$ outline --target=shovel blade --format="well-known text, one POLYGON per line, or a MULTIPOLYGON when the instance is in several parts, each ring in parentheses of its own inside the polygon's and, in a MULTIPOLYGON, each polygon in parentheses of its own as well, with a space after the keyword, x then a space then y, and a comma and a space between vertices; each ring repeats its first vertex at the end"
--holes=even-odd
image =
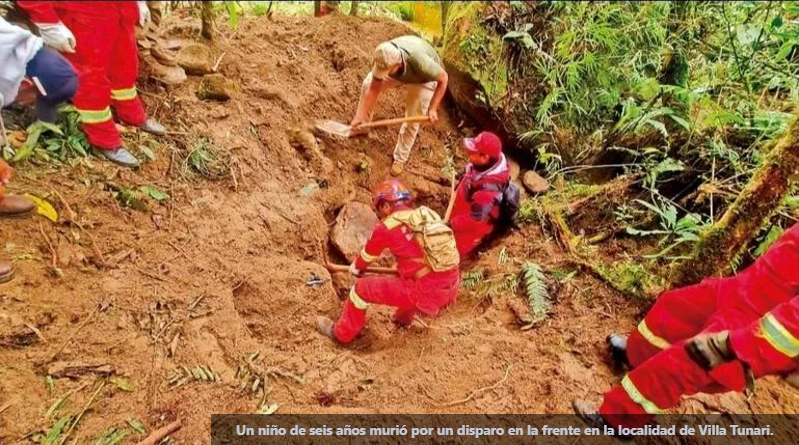
POLYGON ((321 120, 316 122, 316 128, 321 131, 333 135, 345 138, 349 138, 351 131, 351 126, 336 121, 330 120, 321 120))

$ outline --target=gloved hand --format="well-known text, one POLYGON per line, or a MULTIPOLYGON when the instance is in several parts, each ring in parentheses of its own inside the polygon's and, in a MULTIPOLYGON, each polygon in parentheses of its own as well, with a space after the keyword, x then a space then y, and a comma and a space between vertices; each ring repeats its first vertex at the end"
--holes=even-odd
POLYGON ((76 40, 73 34, 63 23, 60 22, 56 24, 37 24, 42 38, 45 44, 59 51, 66 53, 75 53, 76 44, 76 40))
POLYGON ((701 334, 688 341, 684 346, 689 357, 702 368, 708 371, 724 363, 734 360, 736 357, 729 344, 729 331, 721 331, 721 332, 709 334, 701 334))
POLYGON ((360 277, 362 271, 358 270, 354 261, 349 267, 349 270, 350 274, 356 277, 360 277))
POLYGON ((147 24, 151 21, 151 12, 147 6, 146 1, 137 1, 137 5, 139 10, 139 25, 143 28, 145 28, 147 24))

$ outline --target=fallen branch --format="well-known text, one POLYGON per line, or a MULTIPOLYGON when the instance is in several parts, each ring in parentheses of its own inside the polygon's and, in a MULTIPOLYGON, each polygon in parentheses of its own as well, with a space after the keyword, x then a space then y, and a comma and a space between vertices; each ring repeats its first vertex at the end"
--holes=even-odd
POLYGON ((24 325, 29 329, 34 332, 37 336, 42 342, 47 343, 47 341, 40 330, 31 324, 24 321, 24 325))
POLYGON ((441 407, 449 407, 469 402, 476 396, 481 393, 490 390, 495 389, 503 384, 508 378, 511 365, 508 365, 505 370, 504 376, 497 382, 493 385, 486 387, 479 388, 475 390, 470 394, 466 398, 450 402, 443 404, 437 406, 441 407))
POLYGON ((58 273, 57 260, 58 260, 57 253, 49 237, 45 232, 43 226, 41 222, 39 222, 39 230, 47 245, 51 253, 51 260, 52 264, 51 265, 55 273, 58 273))
POLYGON ((182 428, 179 420, 171 423, 167 425, 152 432, 148 437, 141 441, 136 444, 138 445, 156 445, 163 439, 174 432, 182 428))
POLYGON ((216 73, 217 72, 222 61, 225 56, 226 56, 227 52, 223 52, 215 64, 212 69, 212 72, 216 73))

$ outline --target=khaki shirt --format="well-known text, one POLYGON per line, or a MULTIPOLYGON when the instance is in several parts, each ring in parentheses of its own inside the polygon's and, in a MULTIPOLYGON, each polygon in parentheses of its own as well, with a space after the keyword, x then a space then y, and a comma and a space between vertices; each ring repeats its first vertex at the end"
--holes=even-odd
POLYGON ((399 48, 402 55, 403 63, 403 69, 395 75, 390 75, 391 78, 404 83, 413 84, 423 84, 437 80, 444 68, 441 60, 435 49, 426 41, 419 37, 407 35, 395 38, 390 41, 399 48))

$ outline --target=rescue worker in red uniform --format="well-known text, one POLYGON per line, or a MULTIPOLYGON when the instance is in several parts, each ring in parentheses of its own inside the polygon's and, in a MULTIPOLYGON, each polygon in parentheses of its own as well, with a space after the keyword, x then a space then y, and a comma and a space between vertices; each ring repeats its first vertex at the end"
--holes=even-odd
POLYGON ((413 210, 411 199, 411 192, 398 180, 392 179, 383 182, 376 187, 373 196, 373 203, 381 220, 362 250, 350 267, 350 271, 355 277, 360 277, 372 262, 379 258, 386 249, 396 258, 398 276, 369 276, 358 279, 351 290, 339 319, 334 323, 331 319, 321 316, 317 317, 317 327, 320 332, 338 343, 345 344, 355 339, 365 326, 366 309, 370 303, 392 306, 397 308, 392 321, 401 326, 409 326, 418 312, 428 316, 436 316, 443 307, 456 301, 459 284, 459 274, 455 257, 455 266, 448 270, 435 272, 426 264, 425 253, 408 226, 398 221, 413 210))
POLYGON ((165 129, 161 124, 147 116, 137 93, 135 84, 138 72, 138 54, 135 36, 135 25, 147 19, 146 2, 121 1, 17 1, 18 5, 27 12, 31 20, 39 29, 45 44, 62 52, 75 67, 79 76, 79 86, 73 102, 82 120, 82 126, 90 143, 111 161, 127 167, 137 167, 140 163, 123 145, 111 113, 111 106, 118 118, 124 123, 154 134, 165 134, 165 129))
POLYGON ((502 152, 502 143, 498 136, 489 132, 482 132, 475 138, 464 139, 464 148, 470 160, 464 175, 458 184, 450 222, 461 258, 465 258, 469 254, 496 228, 503 196, 503 190, 509 185, 510 173, 507 160, 502 152))
POLYGON ((575 412, 590 423, 637 428, 652 421, 652 415, 677 405, 682 396, 700 393, 718 393, 743 390, 757 378, 769 375, 785 375, 797 369, 799 353, 799 223, 791 228, 761 257, 750 267, 734 277, 706 279, 699 284, 664 293, 628 338, 612 334, 608 339, 614 360, 632 368, 619 385, 607 392, 599 409, 583 401, 574 401, 575 412))

